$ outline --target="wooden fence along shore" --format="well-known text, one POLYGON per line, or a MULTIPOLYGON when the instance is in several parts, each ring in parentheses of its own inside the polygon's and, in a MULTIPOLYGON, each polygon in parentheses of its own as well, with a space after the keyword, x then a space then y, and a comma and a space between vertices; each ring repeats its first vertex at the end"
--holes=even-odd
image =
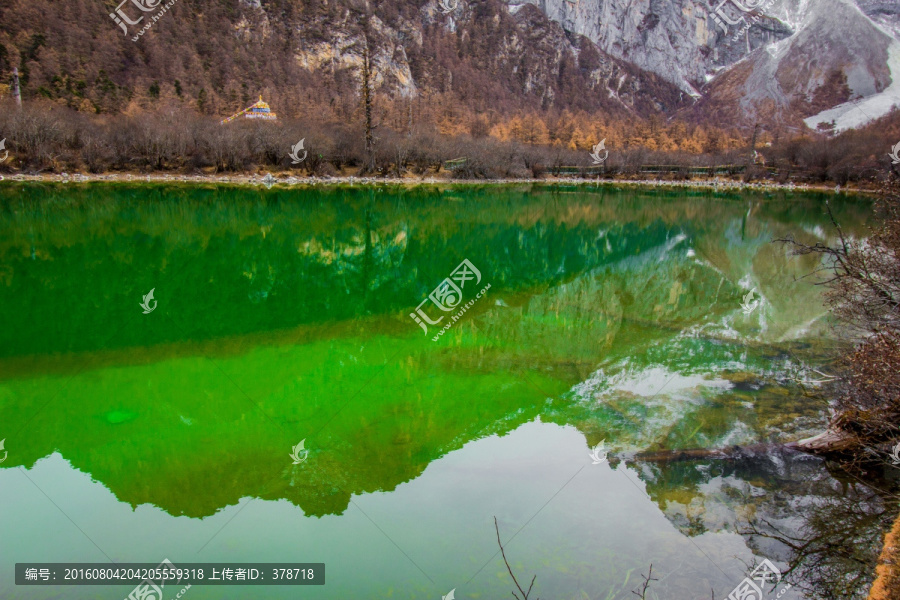
MULTIPOLYGON (((673 174, 699 176, 739 175, 745 173, 748 165, 732 164, 704 166, 660 165, 639 165, 636 172, 650 174, 673 174)), ((547 166, 547 172, 554 175, 601 176, 605 174, 613 174, 623 169, 603 165, 579 166, 558 166, 547 166)), ((466 165, 468 158, 463 157, 444 161, 443 168, 448 171, 452 172, 460 169, 466 165)), ((775 177, 781 170, 774 167, 754 166, 758 169, 775 177)), ((792 168, 791 173, 801 173, 802 169, 792 168)), ((630 170, 627 166, 624 170, 630 170)))

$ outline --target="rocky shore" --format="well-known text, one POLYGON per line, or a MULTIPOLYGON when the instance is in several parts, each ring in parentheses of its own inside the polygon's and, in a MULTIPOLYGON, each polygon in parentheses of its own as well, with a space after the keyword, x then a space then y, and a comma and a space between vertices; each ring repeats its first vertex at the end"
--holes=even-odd
POLYGON ((548 177, 537 179, 455 179, 448 177, 364 177, 348 176, 326 177, 308 177, 240 174, 221 175, 217 174, 144 174, 124 173, 102 174, 63 173, 53 174, 27 174, 0 175, 0 181, 74 183, 107 182, 189 183, 243 185, 260 185, 270 188, 276 185, 289 186, 318 185, 432 185, 539 184, 582 185, 586 184, 629 185, 651 187, 684 188, 743 191, 787 191, 852 192, 857 193, 870 191, 862 188, 820 185, 765 183, 751 183, 723 178, 681 180, 556 177, 548 177))

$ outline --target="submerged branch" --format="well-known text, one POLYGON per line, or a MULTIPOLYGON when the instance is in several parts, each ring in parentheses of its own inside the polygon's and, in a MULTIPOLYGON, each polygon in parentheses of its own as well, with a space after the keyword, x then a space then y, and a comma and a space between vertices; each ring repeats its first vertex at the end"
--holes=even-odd
POLYGON ((527 600, 536 579, 536 574, 532 579, 527 592, 523 590, 516 578, 510 566, 506 557, 504 548, 500 539, 499 528, 496 516, 494 518, 498 544, 506 567, 520 593, 522 594, 521 599, 514 591, 512 593, 514 597, 520 600, 527 600))

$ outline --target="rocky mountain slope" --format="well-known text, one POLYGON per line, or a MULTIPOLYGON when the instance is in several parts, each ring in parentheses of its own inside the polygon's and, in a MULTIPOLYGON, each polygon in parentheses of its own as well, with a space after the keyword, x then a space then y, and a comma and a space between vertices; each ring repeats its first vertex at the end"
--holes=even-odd
POLYGON ((900 103, 900 42, 868 17, 851 0, 817 0, 795 3, 790 11, 783 11, 784 20, 792 22, 795 33, 781 41, 757 50, 715 78, 705 90, 705 96, 698 108, 700 112, 727 121, 763 122, 773 127, 783 125, 797 126, 802 119, 810 127, 817 128, 821 122, 838 130, 859 125, 884 115, 894 103, 900 103))
MULTIPOLYGON (((725 26, 717 24, 715 7, 705 0, 509 0, 511 11, 516 11, 525 3, 535 5, 567 30, 586 36, 597 44, 602 50, 664 77, 692 95, 699 96, 698 92, 709 74, 742 58, 748 51, 789 36, 792 32, 788 26, 772 17, 763 17, 739 40, 731 40, 725 26)), ((731 7, 724 10, 730 19, 738 11, 731 7)))
POLYGON ((0 5, 0 82, 7 81, 14 66, 20 69, 26 99, 41 97, 87 112, 115 112, 168 99, 190 104, 206 114, 227 115, 263 94, 284 115, 323 114, 345 121, 359 109, 360 69, 366 38, 369 42, 375 86, 380 98, 410 104, 409 114, 431 112, 449 123, 455 111, 473 111, 489 120, 520 111, 599 110, 613 118, 684 114, 695 120, 728 125, 747 125, 759 121, 793 126, 831 124, 838 130, 878 118, 900 100, 900 2, 891 0, 631 0, 177 0, 143 35, 138 32, 155 14, 162 0, 134 0, 113 7, 114 0, 72 0, 64 4, 47 0, 8 0, 0 5), (144 23, 129 25, 109 19, 118 10, 144 23), (134 8, 142 3, 153 10, 134 8))
POLYGON ((900 78, 895 45, 900 26, 900 2, 889 0, 817 0, 727 0, 723 3, 693 0, 509 0, 511 12, 532 3, 568 30, 588 37, 604 51, 664 77, 701 101, 693 115, 719 122, 744 124, 758 120, 798 124, 804 118, 811 127, 834 120, 836 130, 856 126, 883 115, 900 97, 892 82, 900 78))
POLYGON ((864 13, 881 26, 891 32, 895 38, 900 38, 900 4, 895 0, 856 0, 857 4, 864 13))

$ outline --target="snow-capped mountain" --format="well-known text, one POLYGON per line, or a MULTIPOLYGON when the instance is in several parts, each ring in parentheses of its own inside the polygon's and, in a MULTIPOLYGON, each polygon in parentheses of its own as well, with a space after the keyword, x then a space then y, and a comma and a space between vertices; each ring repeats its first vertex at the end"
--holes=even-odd
POLYGON ((810 127, 840 130, 861 125, 884 115, 896 104, 900 104, 900 42, 884 27, 875 22, 850 0, 802 0, 782 11, 781 18, 790 23, 794 33, 785 39, 756 50, 715 78, 704 91, 706 96, 701 103, 702 111, 726 116, 726 112, 736 110, 742 120, 789 124, 798 124, 801 119, 810 127))
POLYGON ((836 130, 856 126, 883 115, 900 100, 900 2, 893 0, 711 0, 508 0, 511 12, 519 10, 523 4, 533 4, 568 30, 588 37, 604 51, 665 78, 699 100, 696 111, 731 122, 772 121, 798 125, 802 119, 814 129, 822 122, 833 123, 836 130))

